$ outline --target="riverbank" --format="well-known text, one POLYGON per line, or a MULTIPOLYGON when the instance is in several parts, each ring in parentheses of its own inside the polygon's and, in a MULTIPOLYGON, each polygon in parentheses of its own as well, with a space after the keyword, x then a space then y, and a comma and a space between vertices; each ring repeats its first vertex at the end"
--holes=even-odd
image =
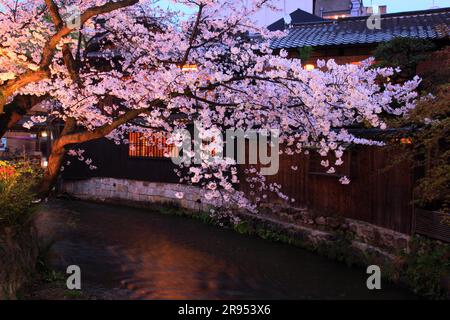
MULTIPOLYGON (((68 290, 66 286, 65 279, 62 278, 58 280, 56 279, 51 280, 45 279, 40 275, 34 279, 31 283, 23 288, 19 294, 19 299, 22 300, 126 300, 130 299, 129 295, 121 289, 108 289, 91 284, 84 284, 82 290, 68 290)), ((61 278, 65 275, 61 274, 61 278)))
POLYGON ((83 283, 90 283, 109 292, 119 289, 129 293, 131 299, 415 299, 413 295, 401 287, 383 281, 383 290, 369 291, 366 286, 367 275, 365 268, 350 267, 294 246, 263 240, 255 235, 242 235, 230 228, 217 228, 206 214, 195 217, 209 223, 203 223, 181 216, 187 213, 168 207, 152 210, 75 201, 51 201, 38 213, 38 228, 41 234, 49 235, 55 239, 51 267, 60 272, 64 272, 68 265, 76 264, 81 267, 83 283))
MULTIPOLYGON (((366 268, 370 265, 379 265, 383 270, 382 275, 391 282, 408 286, 413 292, 428 298, 449 298, 450 286, 450 245, 439 241, 419 236, 406 234, 363 221, 346 218, 340 215, 313 211, 303 208, 297 208, 269 202, 257 215, 249 215, 244 212, 234 212, 242 220, 238 225, 228 226, 243 234, 255 235, 262 238, 282 242, 301 247, 347 264, 366 268)), ((68 180, 63 182, 60 191, 67 195, 82 200, 155 210, 161 207, 160 211, 200 219, 205 222, 226 225, 227 221, 212 221, 209 211, 214 205, 203 196, 200 188, 168 183, 154 183, 142 181, 110 178, 91 178, 79 180, 68 180), (182 200, 176 197, 177 192, 183 192, 185 196, 182 200)))
POLYGON ((0 300, 13 300, 17 298, 17 293, 29 280, 35 272, 37 259, 39 254, 38 239, 36 230, 32 222, 28 222, 20 225, 0 225, 0 300))
POLYGON ((287 212, 280 210, 268 210, 258 215, 239 213, 240 223, 236 225, 229 224, 225 221, 217 221, 208 213, 201 211, 194 211, 169 204, 161 205, 142 202, 125 201, 118 199, 105 199, 93 203, 109 203, 128 207, 132 207, 155 211, 161 214, 187 217, 210 224, 231 229, 241 234, 260 237, 265 240, 284 243, 305 249, 320 255, 347 265, 364 269, 371 265, 379 265, 382 270, 382 276, 385 281, 404 287, 423 297, 433 299, 450 299, 449 293, 450 283, 450 246, 439 242, 416 236, 412 238, 404 235, 358 221, 333 217, 314 216, 305 211, 287 212))

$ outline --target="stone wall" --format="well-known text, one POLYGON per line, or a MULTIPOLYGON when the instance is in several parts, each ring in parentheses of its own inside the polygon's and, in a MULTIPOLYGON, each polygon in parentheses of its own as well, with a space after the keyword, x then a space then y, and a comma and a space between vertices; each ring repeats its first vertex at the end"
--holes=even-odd
POLYGON ((37 234, 34 225, 30 225, 18 227, 10 227, 0 226, 0 300, 15 299, 17 293, 27 282, 35 270, 37 260, 39 252, 37 234))
POLYGON ((363 243, 378 249, 387 254, 387 255, 396 254, 403 250, 407 250, 411 236, 405 234, 381 227, 362 221, 341 217, 343 216, 329 216, 321 214, 317 212, 311 212, 304 208, 300 209, 291 207, 280 207, 276 205, 270 205, 261 211, 271 212, 275 219, 280 221, 299 226, 305 226, 313 230, 318 230, 333 234, 337 232, 345 234, 356 243, 363 243))
POLYGON ((92 178, 84 180, 72 180, 66 181, 62 184, 61 191, 83 200, 107 201, 122 202, 126 204, 158 204, 162 205, 166 204, 173 205, 183 208, 196 211, 207 211, 211 208, 212 204, 203 197, 200 189, 192 186, 164 183, 159 183, 131 180, 107 178, 92 178), (180 192, 184 193, 182 199, 177 198, 176 194, 180 192))

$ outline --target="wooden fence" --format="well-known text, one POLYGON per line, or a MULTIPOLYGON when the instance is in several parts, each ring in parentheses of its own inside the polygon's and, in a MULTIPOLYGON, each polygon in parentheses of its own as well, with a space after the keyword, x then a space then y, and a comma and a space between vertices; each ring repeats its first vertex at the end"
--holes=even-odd
MULTIPOLYGON (((394 163, 394 159, 391 152, 384 148, 374 147, 358 146, 346 152, 343 159, 345 163, 332 174, 327 174, 325 169, 320 164, 322 158, 314 153, 307 155, 281 155, 279 173, 274 176, 267 176, 267 182, 276 182, 282 185, 282 192, 296 200, 291 205, 298 207, 305 207, 314 212, 327 215, 337 215, 349 218, 368 222, 376 225, 407 234, 412 234, 413 210, 412 200, 413 188, 413 177, 410 165, 405 162, 394 163), (343 185, 338 181, 341 176, 347 176, 352 182, 347 185, 343 185)), ((249 194, 252 190, 241 174, 241 190, 249 194)), ((268 197, 269 202, 283 201, 273 194, 268 197)), ((243 170, 249 166, 243 166, 243 170)), ((329 162, 335 160, 330 158, 329 162)))
MULTIPOLYGON (((280 155, 278 175, 266 176, 268 182, 276 182, 282 185, 282 191, 296 201, 290 205, 305 208, 322 215, 337 215, 366 222, 407 234, 419 233, 434 238, 450 242, 450 231, 448 225, 442 226, 436 218, 415 210, 412 205, 414 177, 410 164, 406 162, 396 162, 397 158, 391 149, 376 147, 357 146, 346 152, 343 158, 344 164, 338 168, 334 174, 327 174, 320 164, 322 158, 313 152, 309 155, 280 155), (343 176, 351 178, 351 183, 347 185, 340 184, 338 179, 343 176)), ((179 179, 172 169, 176 168, 169 159, 155 158, 138 158, 130 157, 127 145, 117 145, 104 139, 83 144, 80 148, 86 150, 84 156, 93 160, 93 164, 97 166, 98 170, 89 170, 88 166, 68 156, 65 160, 72 161, 71 165, 66 167, 63 173, 64 179, 84 179, 92 177, 105 177, 156 182, 178 183, 179 179)), ((240 166, 240 189, 249 194, 251 189, 245 181, 243 170, 249 166, 240 166)), ((270 194, 267 200, 273 203, 286 203, 274 194, 270 194)), ((336 159, 328 158, 330 162, 336 159)))
MULTIPOLYGON (((415 233, 426 236, 443 241, 450 243, 450 227, 447 221, 445 221, 445 214, 443 213, 436 212, 425 210, 419 208, 415 208, 414 225, 414 229, 415 233)), ((448 213, 447 215, 447 219, 448 221, 448 213)))

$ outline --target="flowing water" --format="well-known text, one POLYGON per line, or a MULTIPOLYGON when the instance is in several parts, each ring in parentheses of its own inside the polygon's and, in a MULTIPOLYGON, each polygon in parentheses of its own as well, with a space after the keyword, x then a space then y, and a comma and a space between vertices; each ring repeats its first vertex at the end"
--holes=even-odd
POLYGON ((363 269, 352 268, 298 248, 238 234, 231 230, 222 229, 183 217, 169 216, 138 209, 73 201, 54 201, 45 205, 38 214, 38 228, 40 233, 55 240, 52 263, 55 268, 64 272, 68 265, 79 265, 82 271, 82 281, 93 283, 109 291, 120 290, 129 298, 140 299, 407 299, 415 297, 404 289, 383 282, 380 291, 369 291, 366 286, 367 275, 363 269))

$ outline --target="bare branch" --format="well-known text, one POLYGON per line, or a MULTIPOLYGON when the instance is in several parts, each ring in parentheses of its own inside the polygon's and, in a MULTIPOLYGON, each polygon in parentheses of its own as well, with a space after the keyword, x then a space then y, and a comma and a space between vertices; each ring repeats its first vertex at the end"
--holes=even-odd
POLYGON ((198 33, 198 31, 201 19, 204 6, 204 4, 199 4, 199 9, 197 15, 189 41, 189 46, 186 51, 180 65, 183 66, 187 63, 189 56, 190 52, 193 48, 193 44, 198 33))

